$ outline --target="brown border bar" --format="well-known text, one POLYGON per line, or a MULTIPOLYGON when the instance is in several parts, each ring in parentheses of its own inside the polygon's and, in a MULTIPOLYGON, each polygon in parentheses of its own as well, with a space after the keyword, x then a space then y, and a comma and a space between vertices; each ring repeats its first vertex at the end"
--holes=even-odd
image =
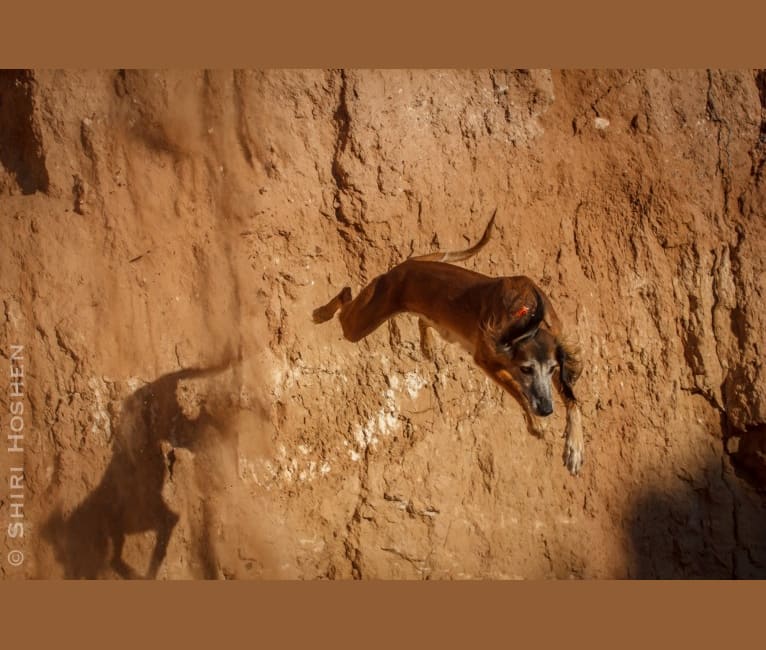
POLYGON ((413 583, 371 582, 249 582, 227 583, 21 582, 0 584, 5 634, 23 639, 24 647, 40 647, 83 635, 134 647, 141 636, 176 647, 188 639, 213 648, 228 640, 252 646, 293 647, 300 642, 320 647, 346 639, 357 645, 388 645, 403 637, 426 648, 447 641, 450 646, 482 648, 497 640, 505 646, 528 648, 594 646, 608 642, 618 648, 645 647, 652 639, 662 638, 664 648, 678 641, 681 647, 732 647, 750 634, 761 637, 758 627, 766 594, 766 582, 514 582, 413 583))
POLYGON ((586 0, 579 2, 550 1, 497 3, 480 0, 452 4, 432 0, 365 3, 358 0, 297 1, 247 4, 223 0, 205 5, 177 0, 110 3, 97 0, 71 0, 67 2, 11 3, 3 9, 0 63, 3 67, 491 67, 757 67, 766 63, 763 33, 766 22, 766 8, 750 1, 732 0, 709 8, 698 2, 586 0))

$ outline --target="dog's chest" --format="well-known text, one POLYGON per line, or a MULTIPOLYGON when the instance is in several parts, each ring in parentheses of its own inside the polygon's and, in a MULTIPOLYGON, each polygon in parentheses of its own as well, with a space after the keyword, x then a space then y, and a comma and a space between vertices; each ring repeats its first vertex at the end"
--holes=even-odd
POLYGON ((469 339, 456 332, 451 329, 441 326, 426 318, 422 317, 426 324, 439 333, 440 337, 447 341, 447 342, 460 345, 467 353, 473 356, 475 352, 475 343, 469 339))

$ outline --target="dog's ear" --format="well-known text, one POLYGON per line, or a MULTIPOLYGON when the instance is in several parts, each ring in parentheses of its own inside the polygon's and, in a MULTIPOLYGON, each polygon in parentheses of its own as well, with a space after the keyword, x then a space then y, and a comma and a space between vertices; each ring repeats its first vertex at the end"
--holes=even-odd
POLYGON ((535 300, 535 306, 531 309, 525 305, 519 310, 515 314, 510 326, 505 329, 500 336, 497 343, 498 349, 507 352, 512 351, 513 347, 519 343, 535 335, 545 316, 545 312, 544 301, 537 290, 533 289, 535 300))
POLYGON ((558 363, 560 373, 559 378, 561 385, 563 394, 566 400, 575 401, 575 397, 573 391, 573 386, 579 377, 582 369, 582 365, 576 350, 560 341, 556 344, 556 359, 558 363))

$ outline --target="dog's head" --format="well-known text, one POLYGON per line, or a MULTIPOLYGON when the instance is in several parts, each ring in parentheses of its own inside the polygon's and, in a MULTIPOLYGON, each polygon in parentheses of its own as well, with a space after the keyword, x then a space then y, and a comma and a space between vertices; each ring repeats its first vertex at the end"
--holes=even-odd
POLYGON ((524 305, 514 313, 512 323, 502 332, 497 341, 497 359, 502 367, 495 374, 501 384, 507 385, 511 383, 526 399, 532 411, 539 416, 549 416, 553 411, 552 383, 556 368, 560 369, 564 379, 565 352, 556 339, 548 330, 540 327, 545 315, 544 302, 536 288, 533 292, 533 307, 524 305))

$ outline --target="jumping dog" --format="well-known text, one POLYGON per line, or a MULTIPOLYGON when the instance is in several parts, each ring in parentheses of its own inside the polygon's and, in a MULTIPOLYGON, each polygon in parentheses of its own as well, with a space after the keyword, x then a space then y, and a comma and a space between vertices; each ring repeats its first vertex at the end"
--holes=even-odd
POLYGON ((440 252, 410 258, 374 279, 354 299, 350 288, 346 287, 328 303, 314 310, 313 321, 318 324, 330 320, 338 310, 344 337, 351 342, 358 342, 396 314, 410 312, 419 316, 420 344, 425 357, 432 358, 429 328, 436 329, 447 341, 460 343, 483 371, 516 399, 523 408, 528 427, 537 435, 541 435, 533 416, 549 416, 553 411, 552 385, 556 386, 566 408, 567 417, 563 460, 569 471, 575 476, 583 465, 584 447, 580 408, 572 388, 583 370, 578 350, 564 341, 562 325, 549 299, 533 281, 525 276, 491 277, 451 264, 469 258, 479 252, 489 241, 495 220, 495 210, 479 242, 464 251, 440 252))

